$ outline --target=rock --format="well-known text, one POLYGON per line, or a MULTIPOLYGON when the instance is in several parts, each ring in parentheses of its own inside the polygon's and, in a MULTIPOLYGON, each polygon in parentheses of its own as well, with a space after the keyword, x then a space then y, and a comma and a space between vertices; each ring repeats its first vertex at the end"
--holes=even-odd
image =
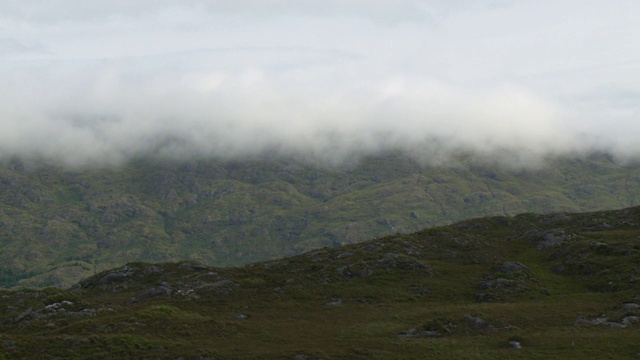
POLYGON ((514 340, 510 341, 509 342, 510 347, 517 349, 520 349, 522 347, 520 342, 518 341, 512 341, 514 340))
POLYGON ((333 306, 331 307, 338 306, 342 305, 342 299, 338 298, 332 298, 331 301, 326 304, 328 306, 333 306))
POLYGON ((502 273, 507 274, 512 274, 518 272, 528 272, 530 271, 528 267, 518 262, 514 262, 508 261, 500 265, 497 270, 502 273))
POLYGON ((527 233, 523 234, 524 237, 535 243, 538 250, 545 250, 559 245, 563 243, 563 242, 572 238, 572 234, 566 234, 564 229, 553 229, 546 231, 542 232, 535 230, 528 231, 527 233))
POLYGON ((640 316, 626 316, 619 322, 625 326, 627 326, 635 324, 640 323, 640 316))
POLYGON ((583 317, 584 316, 580 316, 573 322, 577 325, 600 325, 608 321, 608 318, 606 317, 591 318, 591 319, 583 317))
POLYGON ((339 259, 349 257, 353 255, 353 252, 349 251, 346 251, 341 253, 336 256, 336 259, 339 259))
POLYGON ((97 316, 101 309, 84 309, 78 312, 69 313, 69 315, 73 316, 86 317, 90 317, 97 316))
POLYGON ((400 333, 400 336, 411 336, 409 337, 415 336, 416 333, 418 333, 418 329, 414 328, 410 328, 400 333))
POLYGON ((166 296, 170 295, 171 291, 171 289, 167 287, 163 286, 156 286, 145 291, 141 296, 143 298, 147 297, 162 296, 166 296))
POLYGON ((109 273, 104 276, 99 280, 99 284, 104 285, 110 284, 117 281, 123 277, 123 273, 111 272, 113 273, 109 273))
POLYGON ((634 311, 640 309, 640 305, 636 303, 625 303, 622 305, 622 309, 626 311, 634 311))
POLYGON ((160 296, 167 296, 171 295, 171 289, 166 282, 161 284, 161 285, 153 287, 148 289, 140 295, 138 297, 130 299, 131 302, 136 302, 148 298, 160 296))
POLYGON ((468 314, 464 314, 463 318, 466 322, 471 323, 474 329, 486 329, 490 328, 490 326, 486 320, 480 317, 472 316, 468 314))
POLYGON ((69 306, 74 304, 71 301, 65 300, 64 301, 51 304, 45 306, 45 310, 49 311, 50 312, 63 312, 65 311, 64 306, 69 306))
POLYGON ((516 281, 503 278, 498 278, 498 279, 482 281, 478 286, 479 290, 498 289, 507 287, 511 287, 517 284, 517 282, 516 281))
POLYGON ((394 269, 398 267, 397 260, 399 256, 400 255, 393 253, 387 253, 380 259, 377 261, 386 269, 394 269))
POLYGON ((552 233, 546 233, 543 238, 542 241, 538 242, 536 248, 540 250, 547 249, 561 244, 562 243, 562 239, 558 237, 557 237, 552 233))
POLYGON ((624 328, 627 326, 621 323, 615 322, 606 321, 602 323, 602 326, 614 328, 624 328))
POLYGON ((210 287, 218 288, 223 287, 236 287, 241 285, 231 280, 224 279, 207 285, 210 287))

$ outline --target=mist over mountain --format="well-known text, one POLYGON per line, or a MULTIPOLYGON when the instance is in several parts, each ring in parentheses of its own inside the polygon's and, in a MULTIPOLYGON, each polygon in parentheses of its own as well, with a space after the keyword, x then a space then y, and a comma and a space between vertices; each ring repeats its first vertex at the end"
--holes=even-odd
POLYGON ((297 254, 312 249, 341 246, 383 236, 420 230, 480 216, 614 209, 640 204, 640 164, 621 165, 604 154, 587 158, 550 159, 548 164, 534 168, 506 168, 461 157, 445 166, 425 166, 400 153, 386 153, 346 166, 330 166, 293 159, 198 160, 169 162, 140 159, 117 167, 74 170, 53 166, 33 166, 21 161, 0 162, 0 287, 31 286, 67 286, 98 271, 136 261, 150 262, 192 260, 215 266, 232 266, 297 254))
POLYGON ((0 0, 0 358, 194 358, 382 359, 391 358, 638 358, 637 329, 640 323, 640 141, 640 1, 385 0, 101 0, 0 0))
POLYGON ((211 2, 194 0, 177 3, 167 1, 126 3, 106 1, 96 8, 81 1, 50 1, 45 5, 29 1, 4 1, 0 22, 0 128, 0 160, 16 157, 73 166, 121 165, 136 157, 149 155, 181 159, 204 158, 234 159, 271 154, 302 157, 336 165, 391 150, 400 151, 428 164, 441 164, 462 153, 507 165, 530 166, 549 157, 607 151, 620 160, 634 159, 640 153, 638 113, 640 101, 640 49, 632 45, 640 34, 634 14, 639 11, 637 2, 622 1, 613 6, 594 1, 580 3, 545 1, 530 3, 503 1, 483 2, 351 1, 305 2, 221 1, 211 2))

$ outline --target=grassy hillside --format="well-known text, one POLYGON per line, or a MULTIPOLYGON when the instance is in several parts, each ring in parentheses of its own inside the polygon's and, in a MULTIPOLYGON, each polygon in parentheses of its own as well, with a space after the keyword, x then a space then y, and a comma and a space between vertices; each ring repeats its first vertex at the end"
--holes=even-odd
POLYGON ((288 159, 232 161, 207 160, 167 163, 140 159, 120 168, 69 171, 49 166, 32 166, 16 161, 0 165, 0 287, 31 286, 67 286, 94 273, 133 261, 147 262, 192 260, 213 266, 232 266, 297 254, 320 247, 345 245, 392 234, 413 232, 426 227, 448 224, 465 219, 490 215, 511 215, 524 212, 585 211, 619 208, 638 204, 640 197, 640 165, 618 165, 603 155, 582 159, 556 159, 539 169, 512 169, 474 162, 464 158, 446 167, 425 167, 400 154, 389 154, 367 159, 351 167, 339 168, 288 159))
POLYGON ((636 359, 640 351, 638 336, 640 330, 640 207, 615 211, 481 218, 403 235, 397 235, 336 248, 324 248, 287 258, 232 268, 215 268, 192 262, 155 264, 135 263, 98 273, 65 291, 57 288, 0 292, 0 359, 41 358, 101 359, 105 358, 216 359, 541 359, 555 358, 636 359))

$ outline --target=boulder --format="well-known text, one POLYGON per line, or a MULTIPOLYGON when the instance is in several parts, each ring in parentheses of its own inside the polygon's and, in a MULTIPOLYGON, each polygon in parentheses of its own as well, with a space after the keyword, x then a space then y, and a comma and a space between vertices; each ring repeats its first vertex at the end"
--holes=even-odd
POLYGON ((167 287, 163 286, 156 286, 146 290, 143 294, 141 294, 139 298, 145 298, 159 296, 167 296, 171 294, 171 289, 167 287))
POLYGON ((472 325, 473 329, 479 330, 482 329, 487 329, 491 328, 491 327, 488 322, 484 319, 480 317, 474 316, 469 315, 471 314, 466 314, 463 316, 463 320, 464 320, 472 325))
POLYGON ((130 302, 136 302, 145 299, 153 297, 162 296, 167 296, 171 295, 172 290, 167 283, 162 283, 161 285, 150 288, 146 290, 141 294, 137 297, 130 299, 130 302))
POLYGON ((507 261, 503 263, 497 268, 497 271, 506 274, 511 274, 519 272, 530 272, 529 268, 521 263, 517 262, 507 261))
POLYGON ((619 322, 625 326, 627 326, 640 323, 640 316, 626 316, 619 322))
POLYGON ((479 283, 478 287, 480 290, 499 289, 503 288, 510 287, 517 285, 516 281, 503 278, 498 278, 496 279, 483 281, 479 283))
POLYGON ((236 287, 241 285, 231 280, 224 279, 224 280, 217 281, 206 286, 216 288, 225 287, 236 287))
POLYGON ((107 285, 117 281, 121 279, 123 276, 123 274, 118 272, 111 272, 99 279, 99 284, 103 285, 107 285))
POLYGON ((516 349, 520 349, 522 346, 520 342, 519 341, 511 340, 513 341, 509 341, 510 348, 511 347, 516 349))

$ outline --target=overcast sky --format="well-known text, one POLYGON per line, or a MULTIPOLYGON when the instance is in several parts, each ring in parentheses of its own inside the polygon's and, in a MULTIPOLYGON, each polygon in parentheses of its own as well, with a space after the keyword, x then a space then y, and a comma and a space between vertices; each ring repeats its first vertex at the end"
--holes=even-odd
POLYGON ((11 156, 40 157, 67 164, 117 163, 148 152, 173 156, 246 156, 266 151, 309 155, 336 162, 344 156, 396 149, 436 161, 446 161, 451 153, 466 151, 497 159, 526 162, 551 154, 607 150, 622 158, 640 156, 640 1, 541 0, 524 1, 297 0, 223 0, 219 1, 107 0, 0 0, 0 159, 11 156))

